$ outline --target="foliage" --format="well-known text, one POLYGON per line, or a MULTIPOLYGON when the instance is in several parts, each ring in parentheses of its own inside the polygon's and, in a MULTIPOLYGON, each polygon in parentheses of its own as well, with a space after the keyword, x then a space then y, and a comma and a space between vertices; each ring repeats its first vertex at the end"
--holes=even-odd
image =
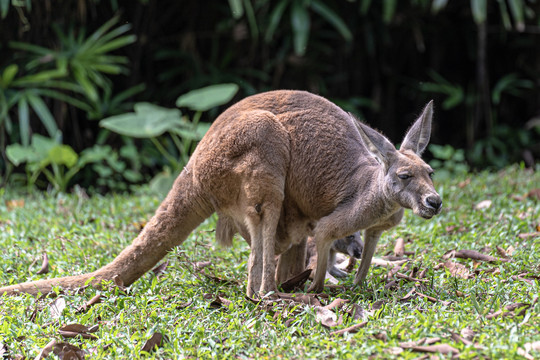
POLYGON ((230 101, 238 90, 238 86, 234 84, 221 84, 210 86, 192 91, 179 97, 176 102, 177 107, 186 107, 191 110, 195 111, 191 121, 177 109, 170 109, 144 102, 135 104, 133 113, 128 113, 111 117, 101 120, 100 125, 109 130, 125 136, 150 139, 157 149, 169 162, 170 168, 159 174, 152 182, 152 188, 162 194, 168 192, 175 178, 189 159, 190 152, 195 142, 201 139, 209 128, 209 124, 199 122, 203 112, 230 101), (177 153, 170 154, 164 145, 168 139, 171 139, 177 153))
POLYGON ((45 175, 50 184, 58 191, 65 192, 71 179, 87 164, 105 159, 106 154, 96 151, 95 147, 83 151, 80 156, 68 145, 60 144, 53 140, 36 134, 32 137, 32 141, 31 145, 27 146, 16 144, 9 145, 6 150, 7 158, 16 166, 22 164, 26 164, 25 168, 27 177, 26 182, 28 190, 31 191, 38 178, 41 173, 45 175))
POLYGON ((469 167, 466 162, 465 157, 465 151, 462 149, 455 149, 450 145, 443 145, 430 144, 428 147, 429 151, 433 154, 434 159, 429 162, 432 168, 436 169, 437 179, 441 179, 447 180, 453 177, 465 174, 469 172, 469 167))
MULTIPOLYGON (((416 358, 422 355, 410 348, 416 344, 434 341, 452 346, 462 358, 514 358, 539 339, 537 325, 540 321, 539 284, 540 243, 536 234, 540 204, 534 196, 526 196, 540 180, 539 173, 512 167, 501 172, 459 176, 438 184, 445 201, 443 213, 428 222, 407 212, 403 223, 383 236, 376 252, 376 258, 391 252, 397 238, 404 238, 409 262, 397 271, 413 278, 426 269, 425 277, 417 281, 406 280, 390 269, 372 266, 365 288, 352 288, 352 275, 342 281, 343 288, 326 288, 320 299, 325 304, 339 297, 349 302, 330 311, 344 324, 328 328, 318 322, 315 307, 299 303, 277 303, 266 308, 245 298, 249 248, 243 240, 236 239, 233 248, 221 249, 214 242, 215 218, 205 222, 178 248, 171 251, 167 266, 145 275, 127 290, 114 285, 98 290, 88 288, 80 292, 66 292, 50 298, 26 296, 0 297, 0 347, 11 357, 35 358, 50 341, 66 342, 84 350, 91 359, 120 358, 250 358, 255 354, 262 358, 366 358, 370 356, 387 359, 416 358), (508 250, 509 261, 487 262, 453 258, 450 263, 459 265, 468 275, 464 279, 443 265, 446 252, 457 249, 475 249, 500 258, 497 248, 508 250), (76 323, 88 326, 98 325, 92 335, 98 339, 64 338, 57 332, 63 325, 76 323), (163 334, 166 340, 148 354, 142 351, 143 345, 157 333, 163 334), (345 335, 329 335, 332 331, 365 321, 365 326, 345 335), (476 208, 483 200, 491 200, 490 207, 476 208), (87 305, 96 294, 99 301, 93 305, 87 305), (357 309, 358 318, 349 312, 352 307, 357 309), (394 287, 388 287, 388 281, 395 281, 394 287), (506 310, 510 304, 515 310, 506 310)), ((0 246, 5 250, 1 256, 0 284, 80 273, 105 265, 133 239, 160 202, 146 190, 130 195, 112 195, 87 198, 80 193, 55 195, 35 193, 24 199, 3 188, 1 195, 8 201, 0 203, 0 246), (44 251, 49 257, 49 274, 37 275, 44 251)), ((449 354, 432 354, 438 358, 450 358, 449 354)), ((531 350, 529 356, 538 357, 539 353, 531 350)))

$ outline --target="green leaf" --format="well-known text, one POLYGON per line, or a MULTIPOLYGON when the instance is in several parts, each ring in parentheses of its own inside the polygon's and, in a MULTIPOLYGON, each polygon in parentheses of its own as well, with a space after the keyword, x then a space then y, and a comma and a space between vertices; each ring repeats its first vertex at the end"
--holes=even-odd
POLYGON ((347 42, 353 41, 353 36, 349 29, 341 17, 340 17, 331 9, 325 5, 325 4, 318 0, 314 0, 311 4, 312 9, 316 12, 322 17, 336 28, 336 29, 347 42))
POLYGON ((38 116, 47 130, 48 134, 52 137, 56 136, 59 130, 53 117, 51 113, 41 98, 31 93, 30 92, 27 96, 28 101, 32 107, 32 108, 38 116))
POLYGON ((48 156, 46 160, 53 164, 64 165, 69 168, 73 167, 77 162, 78 156, 74 150, 68 145, 57 145, 49 150, 48 156))
POLYGON ((161 135, 167 131, 170 131, 183 125, 181 117, 181 112, 177 109, 167 109, 148 103, 137 103, 135 106, 135 113, 129 113, 110 117, 100 121, 100 126, 122 135, 139 138, 152 138, 161 135))
POLYGON ((51 149, 58 144, 55 140, 43 136, 38 134, 36 134, 32 136, 32 147, 37 153, 42 155, 42 158, 45 158, 51 149))
POLYGON ((8 88, 18 71, 18 66, 15 64, 11 64, 5 68, 1 79, 1 84, 3 88, 8 88))
POLYGON ((434 0, 432 4, 431 10, 433 14, 437 14, 438 13, 443 9, 445 8, 448 2, 448 0, 434 0))
POLYGON ((20 165, 21 163, 39 161, 39 157, 37 156, 35 151, 30 147, 25 147, 19 144, 13 144, 6 147, 6 155, 9 160, 16 166, 20 165))
POLYGON ((506 30, 511 30, 512 25, 511 24, 510 17, 507 6, 505 0, 497 0, 497 1, 499 5, 499 11, 503 25, 506 30))
POLYGON ((522 0, 508 0, 511 13, 515 23, 516 28, 518 31, 522 31, 525 29, 524 18, 524 4, 522 0))
POLYGON ((365 16, 368 12, 371 5, 372 0, 362 0, 360 7, 360 10, 361 14, 365 16))
POLYGON ((229 5, 234 19, 237 20, 241 18, 244 12, 244 10, 242 4, 242 0, 229 0, 229 5))
POLYGON ((214 85, 191 91, 179 97, 176 101, 176 106, 181 107, 186 107, 192 110, 199 111, 206 111, 228 102, 232 99, 239 89, 238 85, 231 83, 223 84, 214 85))
POLYGON ((0 0, 0 15, 2 19, 6 18, 9 8, 11 1, 12 0, 0 0))
POLYGON ((286 8, 289 3, 289 0, 281 0, 274 8, 271 13, 269 19, 269 24, 265 36, 265 41, 270 42, 273 38, 275 31, 279 25, 281 21, 282 16, 286 8))
POLYGON ((487 0, 471 0, 471 7, 472 13, 474 20, 477 24, 481 24, 485 22, 486 21, 487 13, 487 0))
POLYGON ((310 30, 310 16, 308 11, 301 0, 297 0, 293 2, 291 10, 291 23, 293 34, 293 41, 295 54, 299 56, 303 56, 307 50, 307 46, 309 38, 310 30))
POLYGON ((394 16, 396 9, 397 4, 397 0, 383 0, 383 21, 385 24, 389 24, 392 20, 394 16))
POLYGON ((21 141, 23 146, 28 146, 30 142, 30 136, 29 109, 27 99, 23 95, 19 101, 18 105, 19 117, 19 126, 21 141))

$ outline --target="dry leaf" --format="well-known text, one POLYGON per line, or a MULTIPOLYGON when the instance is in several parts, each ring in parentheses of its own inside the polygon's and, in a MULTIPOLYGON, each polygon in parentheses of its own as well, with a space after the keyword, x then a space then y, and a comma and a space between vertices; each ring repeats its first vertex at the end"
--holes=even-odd
POLYGON ((24 207, 25 203, 25 200, 23 199, 16 199, 14 200, 6 200, 5 203, 8 211, 12 210, 16 208, 20 208, 24 207))
POLYGON ((460 342, 466 345, 471 345, 474 344, 470 341, 462 337, 456 333, 452 332, 451 333, 451 338, 456 342, 460 342))
POLYGON ((507 262, 507 259, 501 259, 488 255, 482 253, 474 250, 451 250, 443 255, 443 259, 458 258, 467 259, 471 259, 479 261, 493 262, 500 261, 507 262))
POLYGON ((212 302, 210 303, 210 307, 215 308, 225 307, 229 307, 229 306, 232 302, 229 300, 220 296, 216 296, 212 302))
POLYGON ((199 261, 194 263, 193 262, 193 266, 195 271, 199 271, 206 267, 210 266, 213 263, 210 261, 199 261))
POLYGON ((315 306, 321 306, 321 302, 317 299, 315 294, 290 294, 278 292, 276 295, 279 299, 310 305, 315 306))
POLYGON ((289 292, 295 290, 293 289, 302 288, 303 286, 309 278, 310 275, 312 271, 311 269, 306 269, 306 270, 299 274, 294 276, 291 278, 287 280, 280 285, 281 289, 285 292, 289 292))
POLYGON ((536 188, 529 191, 526 196, 534 200, 540 200, 540 188, 536 188))
POLYGON ((394 255, 398 257, 400 257, 404 256, 405 248, 405 244, 404 239, 400 237, 401 238, 396 239, 396 242, 394 248, 394 255))
POLYGON ((223 279, 213 275, 207 273, 203 270, 201 270, 200 273, 209 279, 219 284, 226 285, 230 285, 235 284, 235 281, 226 279, 223 279))
POLYGON ((362 320, 366 320, 367 319, 369 315, 373 315, 373 311, 366 311, 363 307, 358 304, 352 304, 352 305, 348 311, 349 315, 351 315, 354 321, 362 320))
POLYGON ((94 305, 101 302, 101 295, 102 294, 98 293, 88 301, 76 310, 76 313, 80 313, 84 312, 94 305))
POLYGON ((57 331, 62 337, 67 338, 72 338, 81 337, 87 339, 96 340, 97 337, 89 333, 90 329, 84 325, 80 324, 70 324, 62 327, 57 331))
MULTIPOLYGON (((512 256, 515 251, 515 248, 511 245, 506 249, 506 253, 510 256, 512 256)), ((540 231, 540 228, 537 230, 540 231)))
POLYGON ((448 270, 453 277, 460 277, 466 279, 470 278, 470 274, 467 268, 463 265, 459 263, 452 262, 451 260, 447 260, 444 264, 444 265, 448 270))
POLYGON ((47 357, 52 352, 54 347, 57 343, 57 341, 55 340, 51 340, 41 351, 36 357, 35 360, 43 359, 47 357))
POLYGON ((379 333, 376 333, 372 336, 375 338, 381 341, 385 342, 389 339, 388 338, 386 331, 385 332, 384 330, 379 333))
POLYGON ((348 327, 344 329, 338 330, 330 333, 330 335, 342 335, 346 333, 355 333, 360 329, 366 326, 367 325, 367 321, 364 321, 364 322, 348 327))
POLYGON ((141 352, 150 352, 156 347, 161 347, 163 342, 164 342, 165 338, 161 333, 157 332, 153 334, 151 338, 147 340, 143 347, 142 346, 141 352))
POLYGON ((467 186, 471 183, 471 178, 467 178, 467 179, 458 183, 458 187, 461 188, 463 188, 467 186))
POLYGON ((57 299, 52 302, 49 306, 52 318, 58 319, 62 314, 66 306, 66 303, 64 298, 62 297, 58 297, 57 299))
POLYGON ((340 298, 336 298, 329 304, 323 307, 329 310, 331 310, 335 308, 339 309, 343 307, 345 304, 349 302, 349 300, 342 299, 340 298))
POLYGON ((379 301, 375 301, 371 306, 371 309, 374 310, 378 310, 382 308, 384 304, 384 300, 377 300, 379 301))
POLYGON ((436 353, 449 354, 449 353, 457 355, 459 352, 458 350, 447 344, 436 344, 438 345, 420 346, 414 346, 407 348, 413 351, 421 352, 436 353))
POLYGON ((85 352, 81 349, 76 346, 72 345, 68 343, 55 343, 53 350, 54 354, 58 356, 59 359, 64 360, 81 360, 85 358, 85 352))
POLYGON ((538 232, 526 233, 517 234, 520 239, 526 239, 540 237, 540 232, 536 231, 538 232))
POLYGON ((397 265, 401 265, 405 263, 411 261, 408 259, 403 259, 394 261, 390 261, 384 260, 380 258, 373 258, 371 264, 373 266, 380 266, 388 268, 392 268, 397 265))
POLYGON ((403 279, 414 282, 426 282, 430 280, 425 279, 421 279, 412 277, 398 272, 398 273, 395 274, 397 278, 403 279))
POLYGON ((336 314, 332 311, 324 307, 318 306, 316 308, 315 306, 316 312, 316 321, 320 323, 322 325, 328 328, 334 327, 340 325, 342 322, 342 316, 338 319, 336 314))
POLYGON ((490 200, 484 200, 475 205, 475 209, 478 210, 486 209, 492 206, 492 201, 490 200))
POLYGON ((162 274, 164 273, 167 268, 168 264, 168 260, 166 260, 166 261, 155 267, 152 271, 156 277, 158 277, 162 274))
POLYGON ((48 257, 46 252, 44 252, 42 257, 42 259, 43 257, 41 269, 35 274, 41 275, 39 274, 45 274, 49 272, 49 262, 48 257))
POLYGON ((472 341, 476 335, 475 331, 472 330, 472 329, 465 327, 467 328, 463 328, 460 333, 462 337, 470 341, 472 341))

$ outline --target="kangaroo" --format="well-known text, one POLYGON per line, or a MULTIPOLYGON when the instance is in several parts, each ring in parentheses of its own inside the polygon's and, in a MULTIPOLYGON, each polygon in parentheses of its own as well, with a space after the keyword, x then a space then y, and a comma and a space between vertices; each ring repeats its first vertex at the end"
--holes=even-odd
MULTIPOLYGON (((337 278, 342 278, 348 275, 346 271, 339 269, 336 265, 336 258, 338 253, 346 254, 355 259, 360 259, 364 246, 362 241, 360 232, 356 232, 356 233, 334 241, 331 246, 329 254, 329 258, 327 268, 327 272, 331 275, 337 278)), ((316 245, 313 238, 309 237, 307 240, 307 255, 306 264, 307 268, 314 269, 317 262, 317 258, 316 245)))
POLYGON ((319 292, 323 289, 330 249, 334 240, 364 229, 364 249, 355 280, 356 285, 363 282, 366 277, 377 242, 383 231, 399 223, 406 207, 427 220, 440 212, 442 204, 430 177, 433 171, 420 157, 427 145, 431 133, 432 101, 407 133, 399 151, 381 134, 356 120, 353 116, 322 97, 303 91, 278 90, 247 97, 224 111, 214 122, 195 150, 188 163, 175 181, 171 190, 142 231, 112 262, 95 271, 79 275, 23 283, 0 288, 0 293, 15 294, 19 292, 42 294, 50 292, 55 285, 64 288, 78 288, 88 284, 98 287, 102 281, 117 278, 127 287, 149 270, 174 247, 180 245, 201 222, 215 212, 222 218, 238 224, 251 243, 248 265, 247 296, 256 296, 277 290, 276 282, 303 271, 305 263, 306 236, 313 236, 319 254, 314 280, 308 290, 319 292), (276 269, 275 256, 280 254, 276 269))

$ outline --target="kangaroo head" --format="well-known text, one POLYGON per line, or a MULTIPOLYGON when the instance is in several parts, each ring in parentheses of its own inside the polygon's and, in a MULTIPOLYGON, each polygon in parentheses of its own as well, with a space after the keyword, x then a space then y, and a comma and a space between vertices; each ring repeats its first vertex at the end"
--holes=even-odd
POLYGON ((361 236, 361 232, 356 232, 356 233, 334 241, 332 244, 332 250, 360 259, 364 246, 361 236))
POLYGON ((428 219, 440 213, 442 206, 441 196, 436 192, 432 181, 433 169, 420 158, 429 141, 431 130, 431 123, 433 111, 433 105, 432 100, 425 108, 420 116, 411 127, 403 140, 400 150, 396 150, 393 144, 384 136, 364 124, 358 123, 360 135, 370 152, 377 158, 384 168, 384 182, 381 187, 385 197, 405 208, 412 209, 415 214, 424 218, 428 219))

